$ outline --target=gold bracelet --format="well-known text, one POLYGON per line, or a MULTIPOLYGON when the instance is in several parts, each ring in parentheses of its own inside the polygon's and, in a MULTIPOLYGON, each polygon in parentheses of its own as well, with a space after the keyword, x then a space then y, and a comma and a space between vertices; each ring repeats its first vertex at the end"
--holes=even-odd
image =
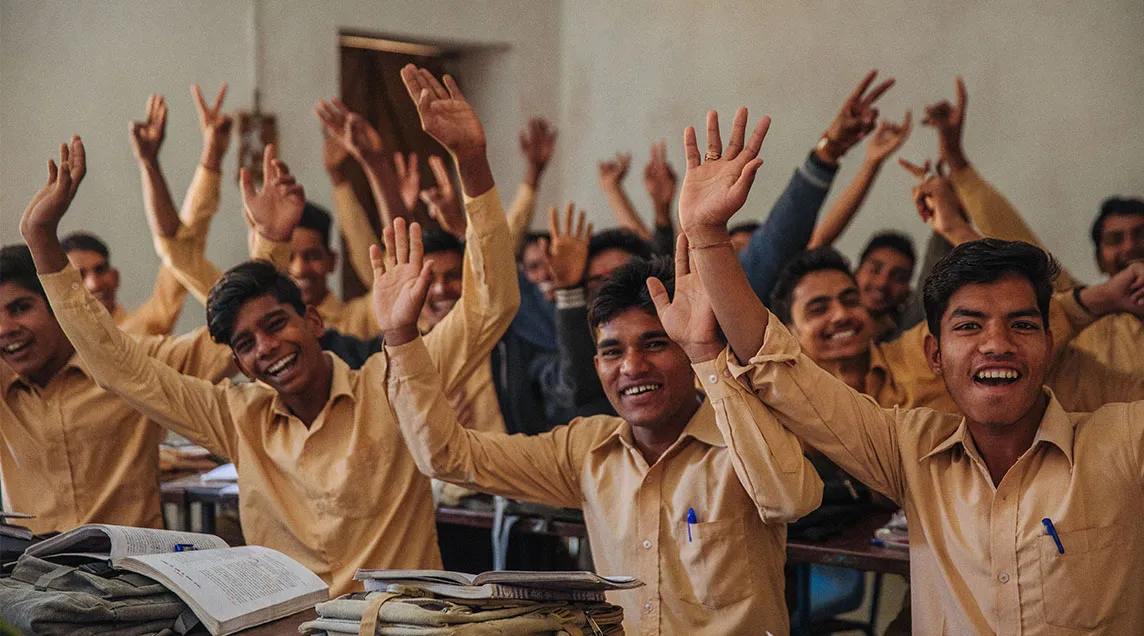
POLYGON ((721 247, 725 247, 723 246, 734 248, 733 241, 727 240, 701 245, 689 244, 689 250, 700 250, 721 247))

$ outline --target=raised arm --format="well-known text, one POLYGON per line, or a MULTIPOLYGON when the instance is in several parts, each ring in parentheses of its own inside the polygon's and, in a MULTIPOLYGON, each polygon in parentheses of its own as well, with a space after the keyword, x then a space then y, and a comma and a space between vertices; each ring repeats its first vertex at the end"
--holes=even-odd
POLYGON ((902 123, 896 124, 883 119, 873 133, 868 144, 865 161, 857 176, 835 202, 825 218, 816 226, 806 249, 812 249, 833 244, 848 226, 863 203, 886 160, 907 141, 911 128, 911 113, 907 110, 902 123))
POLYGON ((84 287, 77 272, 70 266, 58 238, 58 226, 86 172, 86 160, 82 141, 76 135, 69 145, 60 145, 60 167, 49 161, 49 182, 31 201, 21 220, 21 232, 33 254, 37 269, 56 318, 97 382, 117 394, 146 416, 218 453, 234 457, 234 429, 225 401, 225 390, 214 386, 211 382, 186 376, 148 355, 146 347, 136 342, 116 327, 106 309, 84 287))
POLYGON ((805 249, 812 236, 819 211, 825 199, 842 157, 874 129, 878 114, 873 105, 881 95, 893 85, 894 79, 887 79, 871 89, 877 71, 871 71, 851 93, 827 128, 813 152, 796 171, 764 222, 754 233, 739 259, 754 292, 761 299, 769 298, 778 274, 790 259, 805 249))
POLYGON ((667 160, 666 140, 651 144, 649 161, 644 170, 644 183, 653 204, 655 229, 651 240, 657 253, 666 255, 671 253, 674 248, 675 234, 671 216, 671 206, 678 180, 675 172, 667 160))
MULTIPOLYGON (((463 240, 467 229, 467 219, 460 198, 453 185, 452 179, 442 158, 435 155, 429 158, 429 164, 435 180, 436 185, 421 191, 419 195, 427 207, 430 217, 437 221, 441 228, 459 239, 463 240)), ((511 213, 510 215, 510 233, 511 231, 511 213)))
POLYGON ((524 248, 524 241, 535 211, 536 194, 542 176, 554 151, 557 135, 556 129, 545 119, 538 117, 530 119, 526 128, 521 131, 519 141, 521 153, 526 162, 525 174, 508 212, 508 222, 515 255, 524 248))
POLYGON ((680 194, 680 224, 690 243, 694 263, 705 288, 720 290, 709 298, 715 314, 737 360, 751 360, 751 367, 732 369, 737 376, 751 372, 748 379, 757 395, 776 415, 781 424, 823 452, 849 473, 900 503, 904 495, 894 416, 824 371, 800 353, 796 340, 777 322, 753 292, 735 254, 727 230, 727 221, 743 206, 762 160, 757 158, 771 120, 764 116, 744 145, 748 111, 742 107, 736 112, 730 141, 725 151, 720 140, 718 118, 714 110, 708 113, 707 161, 701 162, 694 128, 686 128, 684 140, 687 168, 680 194))
POLYGON ((371 250, 374 270, 373 300, 379 324, 383 331, 390 365, 386 389, 396 419, 401 427, 404 439, 419 469, 426 475, 492 493, 576 508, 581 504, 574 454, 568 446, 568 430, 536 436, 511 436, 466 430, 458 422, 434 363, 417 330, 417 319, 428 289, 429 267, 423 260, 420 227, 414 223, 407 233, 404 221, 399 219, 384 231, 387 253, 393 257, 395 263, 387 269, 378 248, 371 250))
POLYGON ((346 261, 353 269, 359 279, 368 287, 372 274, 369 258, 370 245, 378 244, 378 237, 345 172, 350 158, 349 152, 338 139, 323 128, 323 164, 333 187, 333 200, 339 228, 346 243, 346 261))
POLYGON ((615 219, 620 227, 630 230, 646 241, 651 239, 651 233, 636 211, 623 185, 631 163, 631 153, 617 153, 613 159, 599 162, 598 169, 600 186, 615 219))
MULTIPOLYGON (((963 135, 968 103, 968 95, 963 79, 959 76, 956 80, 956 105, 945 99, 927 106, 922 124, 933 127, 938 133, 940 158, 950 167, 950 179, 970 219, 985 237, 1007 240, 1017 240, 1044 247, 1013 205, 998 191, 980 176, 967 159, 963 145, 963 135)), ((1078 280, 1063 269, 1055 284, 1057 291, 1079 286, 1078 280)))
POLYGON ((520 295, 516 280, 516 269, 507 223, 487 158, 485 134, 480 121, 451 76, 445 75, 443 84, 426 70, 407 65, 401 72, 402 78, 417 108, 423 129, 449 151, 458 169, 468 220, 463 268, 462 294, 457 304, 426 338, 426 345, 432 353, 445 383, 446 392, 451 394, 465 381, 476 366, 486 362, 488 354, 510 324, 519 306, 520 295))
POLYGON ((653 278, 647 281, 649 293, 665 331, 687 354, 716 414, 716 423, 731 452, 732 465, 743 487, 751 496, 763 521, 770 523, 785 523, 794 521, 817 508, 821 504, 822 482, 815 468, 804 455, 798 439, 791 433, 783 429, 757 397, 731 379, 727 362, 729 353, 719 334, 718 327, 706 290, 698 274, 691 271, 687 236, 679 235, 675 252, 674 293, 670 296, 663 282, 653 278))

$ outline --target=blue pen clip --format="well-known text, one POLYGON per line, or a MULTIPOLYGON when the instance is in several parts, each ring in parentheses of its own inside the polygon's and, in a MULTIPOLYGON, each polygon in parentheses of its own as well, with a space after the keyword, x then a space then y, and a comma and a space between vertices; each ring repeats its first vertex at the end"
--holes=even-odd
POLYGON ((692 524, 697 523, 697 519, 696 514, 693 508, 689 508, 687 516, 688 539, 690 543, 692 540, 692 535, 691 528, 692 524))
POLYGON ((1064 554, 1064 549, 1057 532, 1050 518, 1044 518, 1042 521, 1048 535, 1054 540, 1059 554, 1064 554))
POLYGON ((198 549, 192 544, 174 544, 174 552, 192 551, 196 551, 198 549))

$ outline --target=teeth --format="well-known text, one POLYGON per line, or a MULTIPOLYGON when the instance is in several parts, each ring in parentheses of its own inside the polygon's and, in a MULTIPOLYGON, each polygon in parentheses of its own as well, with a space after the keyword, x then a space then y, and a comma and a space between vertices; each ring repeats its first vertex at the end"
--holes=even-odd
POLYGON ((858 334, 856 330, 845 330, 847 331, 838 332, 832 335, 830 339, 835 340, 852 337, 858 334))
POLYGON ((646 385, 642 385, 626 389, 621 393, 625 396, 630 396, 637 395, 659 389, 662 386, 658 384, 650 384, 646 385))
POLYGON ((1019 377, 1019 373, 1014 370, 1009 369, 1005 370, 985 370, 977 373, 976 376, 979 379, 1002 379, 1015 380, 1019 377))
POLYGON ((25 341, 12 343, 4 346, 3 351, 10 354, 15 353, 25 348, 31 344, 32 340, 30 339, 25 341))
POLYGON ((276 375, 282 371, 297 358, 297 352, 280 360, 267 369, 267 373, 270 375, 276 375))

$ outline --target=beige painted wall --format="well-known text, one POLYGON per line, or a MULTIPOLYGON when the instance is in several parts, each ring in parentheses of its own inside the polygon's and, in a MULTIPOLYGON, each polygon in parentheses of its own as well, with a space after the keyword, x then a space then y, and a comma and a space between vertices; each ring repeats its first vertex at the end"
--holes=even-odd
MULTIPOLYGON (((742 216, 762 218, 860 76, 873 67, 898 78, 898 84, 881 102, 883 113, 894 118, 944 96, 953 97, 953 77, 960 72, 968 83, 970 102, 966 147, 971 159, 1024 213, 1049 247, 1083 278, 1098 280, 1087 232, 1101 200, 1112 193, 1144 195, 1144 3, 1139 0, 1002 2, 932 0, 827 2, 822 0, 782 0, 699 3, 687 0, 565 0, 562 14, 563 154, 565 189, 600 219, 607 213, 596 183, 595 161, 617 150, 632 150, 637 168, 647 160, 648 141, 667 137, 671 161, 682 164, 682 129, 691 124, 702 130, 705 111, 713 107, 728 117, 739 104, 749 107, 753 119, 768 113, 774 121, 763 151, 766 162, 742 216)), ((921 242, 925 232, 908 199, 909 177, 896 166, 887 166, 860 216, 839 246, 854 258, 871 233, 882 228, 906 228, 921 242)), ((901 154, 913 160, 936 154, 935 133, 920 128, 901 154)), ((836 195, 857 171, 863 148, 848 155, 832 193, 836 195)), ((638 173, 628 177, 632 200, 651 213, 638 173)))
MULTIPOLYGON (((157 263, 142 213, 139 175, 127 140, 127 123, 141 114, 148 92, 164 92, 170 105, 167 139, 161 159, 176 199, 180 201, 198 159, 201 141, 188 88, 195 81, 211 92, 224 80, 230 82, 228 109, 251 106, 253 45, 249 36, 253 0, 191 0, 180 2, 113 0, 0 0, 0 243, 19 242, 18 221, 24 205, 45 180, 44 163, 72 131, 84 135, 91 167, 75 208, 65 220, 63 230, 94 229, 111 244, 113 262, 122 271, 121 301, 130 308, 148 295, 157 263)), ((338 94, 337 32, 345 28, 423 40, 486 47, 472 63, 497 67, 491 86, 473 87, 471 97, 485 121, 495 173, 510 196, 523 167, 516 149, 516 131, 531 112, 558 116, 558 3, 523 0, 410 2, 355 0, 317 2, 293 0, 260 3, 263 108, 278 115, 281 153, 315 201, 330 203, 330 186, 321 165, 321 141, 312 109, 318 99, 338 94)), ((224 268, 243 260, 246 252, 239 191, 234 181, 235 147, 227 157, 221 209, 212 229, 207 255, 224 268)), ((203 311, 191 300, 179 326, 184 329, 202 323, 203 311)), ((558 173, 548 179, 556 188, 558 173)))

